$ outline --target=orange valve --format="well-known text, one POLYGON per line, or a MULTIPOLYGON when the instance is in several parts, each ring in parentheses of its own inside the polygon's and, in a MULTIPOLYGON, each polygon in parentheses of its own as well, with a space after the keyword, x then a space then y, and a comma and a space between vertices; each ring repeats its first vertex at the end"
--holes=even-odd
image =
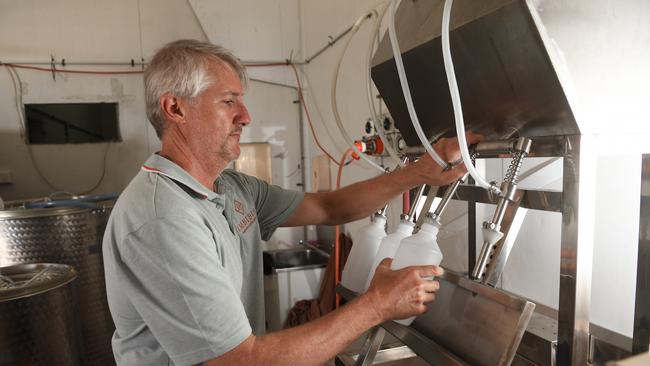
MULTIPOLYGON (((384 150, 384 144, 379 136, 375 135, 370 137, 365 137, 361 140, 355 141, 355 145, 358 150, 368 155, 379 155, 383 154, 384 150)), ((354 152, 351 156, 358 158, 354 152)))

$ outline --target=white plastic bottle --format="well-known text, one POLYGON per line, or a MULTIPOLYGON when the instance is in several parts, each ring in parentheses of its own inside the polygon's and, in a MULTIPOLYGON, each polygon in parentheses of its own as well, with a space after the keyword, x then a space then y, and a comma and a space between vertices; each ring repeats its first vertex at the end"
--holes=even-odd
POLYGON ((385 229, 386 217, 380 213, 376 213, 373 217, 372 223, 360 229, 357 241, 353 244, 342 274, 341 284, 348 289, 359 293, 363 293, 365 289, 365 284, 369 271, 378 249, 381 241, 386 235, 385 229))
MULTIPOLYGON (((417 234, 404 238, 401 242, 391 265, 391 269, 396 270, 401 269, 405 267, 419 265, 433 265, 437 266, 441 263, 443 256, 437 243, 437 236, 439 229, 439 224, 427 214, 427 218, 420 229, 417 234)), ((409 318, 397 320, 398 323, 405 325, 410 325, 416 317, 409 318)), ((433 277, 429 279, 433 280, 433 277)))
POLYGON ((371 267, 369 273, 365 286, 365 290, 367 290, 371 282, 377 267, 382 260, 386 258, 393 258, 398 249, 401 240, 412 234, 414 226, 414 223, 409 219, 407 215, 402 215, 400 223, 395 231, 382 239, 378 250, 371 267))

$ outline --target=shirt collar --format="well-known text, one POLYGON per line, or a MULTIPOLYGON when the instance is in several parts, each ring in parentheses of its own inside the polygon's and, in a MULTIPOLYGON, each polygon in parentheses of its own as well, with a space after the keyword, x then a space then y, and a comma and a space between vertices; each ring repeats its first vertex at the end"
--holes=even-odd
POLYGON ((207 199, 211 201, 221 201, 224 199, 223 194, 218 194, 208 189, 187 172, 175 163, 157 154, 154 154, 147 159, 141 169, 146 172, 163 175, 177 182, 182 184, 194 192, 203 199, 207 199))

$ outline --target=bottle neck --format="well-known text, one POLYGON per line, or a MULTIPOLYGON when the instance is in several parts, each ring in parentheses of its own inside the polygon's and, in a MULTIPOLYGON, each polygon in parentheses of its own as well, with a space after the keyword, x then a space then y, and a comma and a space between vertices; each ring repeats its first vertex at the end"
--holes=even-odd
POLYGON ((409 234, 411 234, 415 225, 410 221, 408 220, 402 220, 398 226, 397 231, 403 232, 409 234))
POLYGON ((386 219, 384 217, 380 216, 375 216, 370 224, 376 226, 384 227, 386 223, 386 219))
POLYGON ((424 222, 419 231, 421 233, 425 233, 430 234, 436 236, 439 230, 438 226, 432 223, 426 222, 424 222))

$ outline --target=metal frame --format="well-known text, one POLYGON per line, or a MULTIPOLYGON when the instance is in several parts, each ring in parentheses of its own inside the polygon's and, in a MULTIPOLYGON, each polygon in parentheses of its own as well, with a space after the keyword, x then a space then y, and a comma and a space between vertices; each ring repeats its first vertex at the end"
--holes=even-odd
MULTIPOLYGON (((557 348, 553 362, 558 365, 587 365, 589 356, 590 335, 589 309, 591 294, 591 277, 592 269, 595 187, 593 183, 596 171, 595 160, 595 137, 590 135, 571 135, 554 137, 534 138, 530 156, 539 157, 563 157, 563 192, 554 192, 533 190, 521 191, 520 207, 562 213, 559 310, 557 319, 557 348)), ((476 203, 496 203, 498 197, 477 187, 465 186, 458 190, 458 199, 467 201, 471 208, 476 203)), ((511 248, 504 247, 498 260, 504 267, 511 248)), ((470 227, 476 227, 476 217, 475 213, 468 217, 470 227)), ((506 242, 509 221, 504 229, 506 236, 500 243, 506 242)), ((474 233, 474 240, 470 240, 468 244, 470 248, 476 246, 474 233)), ((529 335, 523 341, 534 338, 529 335)), ((495 273, 497 278, 501 273, 495 273)))
MULTIPOLYGON (((589 309, 591 294, 591 278, 592 268, 595 188, 592 183, 595 176, 595 137, 589 134, 538 138, 534 139, 532 157, 563 157, 563 192, 538 191, 534 190, 522 191, 521 207, 545 211, 562 213, 562 219, 559 310, 543 316, 534 317, 523 339, 515 364, 585 365, 591 363, 598 364, 649 350, 650 337, 650 155, 643 155, 640 207, 639 242, 636 293, 636 303, 633 340, 589 323, 589 309), (542 357, 532 360, 528 357, 527 348, 548 353, 542 357), (558 333, 549 332, 552 328, 558 333)), ((480 188, 473 186, 460 186, 455 198, 468 203, 468 222, 470 230, 476 227, 475 203, 496 204, 498 197, 480 188)), ((469 236, 469 253, 475 254, 476 233, 474 229, 469 236)), ((470 273, 475 262, 472 257, 468 259, 470 273)))
POLYGON ((591 279, 592 271, 595 187, 595 144, 593 136, 586 135, 566 136, 565 145, 563 176, 562 215, 559 310, 558 315, 558 332, 557 365, 586 365, 588 361, 589 347, 589 309, 591 297, 591 279))
MULTIPOLYGON (((563 192, 531 190, 520 190, 520 207, 562 213, 563 218, 562 231, 560 297, 557 345, 557 351, 551 344, 550 348, 555 354, 555 359, 550 362, 559 365, 587 365, 589 352, 589 309, 591 286, 591 272, 593 247, 594 199, 595 191, 592 183, 595 176, 594 137, 587 135, 573 135, 569 136, 546 137, 534 139, 530 156, 537 157, 563 157, 563 192)), ((475 203, 495 204, 500 197, 479 187, 468 185, 459 186, 454 198, 463 201, 467 201, 470 208, 475 208, 475 203)), ((430 347, 431 340, 414 337, 403 329, 392 325, 383 325, 387 330, 400 338, 410 347, 420 348, 420 354, 430 347)), ((473 209, 468 216, 470 229, 475 227, 476 214, 473 209)), ((499 261, 505 265, 510 248, 503 248, 499 261)), ((541 338, 527 332, 523 341, 541 338)), ((470 248, 476 246, 474 232, 468 243, 470 248)), ((473 258, 468 258, 470 267, 474 265, 473 258)), ((484 153, 480 158, 495 157, 484 153)), ((511 224, 504 221, 504 230, 511 224)), ((437 194, 442 195, 443 190, 439 190, 437 194)), ((470 249, 468 253, 477 253, 470 249)), ((440 349, 436 354, 444 353, 440 349)), ((508 215, 511 220, 515 215, 508 215)))
POLYGON ((637 269, 636 303, 635 308, 633 342, 633 354, 648 352, 650 340, 650 154, 642 155, 642 175, 640 201, 639 241, 637 269))
MULTIPOLYGON (((563 192, 521 190, 520 207, 562 213, 559 310, 555 311, 539 305, 523 338, 512 365, 575 365, 602 364, 606 361, 648 351, 650 340, 650 154, 642 157, 642 177, 640 205, 639 243, 634 330, 633 340, 591 324, 589 320, 589 310, 591 295, 595 189, 596 158, 595 137, 591 135, 573 135, 534 139, 532 156, 563 157, 563 192)), ((429 363, 443 356, 444 364, 464 364, 443 347, 412 329, 389 321, 381 326, 401 340, 429 363)), ((464 185, 458 188, 454 199, 468 202, 469 229, 476 226, 475 204, 480 203, 496 204, 498 196, 476 186, 464 185)), ((383 335, 377 331, 367 340, 371 352, 376 351, 383 335)), ((358 358, 364 365, 372 363, 374 353, 365 353, 358 358)), ((475 233, 469 233, 469 253, 475 253, 471 249, 476 243, 475 233)), ((438 190, 436 194, 441 197, 445 190, 438 190)), ((468 258, 471 272, 472 258, 468 258)))

